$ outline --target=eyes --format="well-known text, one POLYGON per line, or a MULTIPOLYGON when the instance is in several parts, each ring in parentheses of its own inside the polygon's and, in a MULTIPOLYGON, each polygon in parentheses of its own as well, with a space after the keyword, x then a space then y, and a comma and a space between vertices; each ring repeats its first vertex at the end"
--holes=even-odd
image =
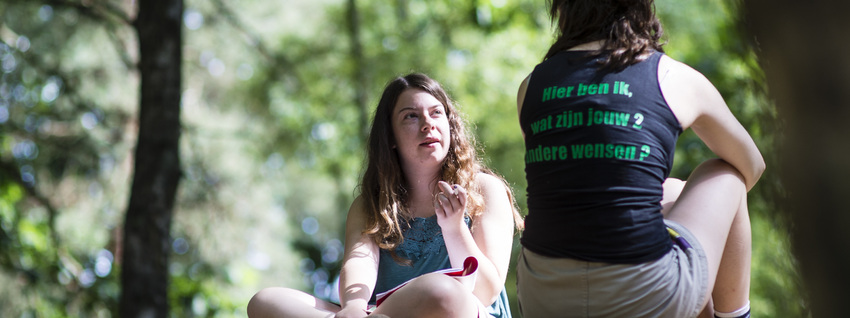
MULTIPOLYGON (((441 107, 437 108, 435 108, 431 110, 430 115, 432 117, 438 117, 444 115, 445 113, 444 109, 441 107)), ((405 120, 409 119, 418 118, 420 117, 420 113, 413 111, 409 111, 404 114, 402 119, 405 120)))

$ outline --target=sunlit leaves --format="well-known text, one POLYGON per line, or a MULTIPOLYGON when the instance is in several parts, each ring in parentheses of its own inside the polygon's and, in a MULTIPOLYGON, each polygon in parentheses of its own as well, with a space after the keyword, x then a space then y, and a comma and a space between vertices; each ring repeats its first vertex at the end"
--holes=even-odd
MULTIPOLYGON (((544 1, 516 0, 357 0, 359 37, 352 37, 346 0, 291 0, 279 2, 249 0, 211 1, 188 0, 182 21, 185 28, 181 147, 183 171, 172 240, 170 302, 174 316, 243 316, 246 301, 262 286, 289 286, 330 298, 340 259, 342 222, 354 195, 363 164, 365 131, 383 86, 393 77, 412 71, 424 72, 442 82, 468 118, 486 161, 513 184, 521 208, 524 204, 523 144, 516 115, 515 96, 519 83, 541 59, 553 39, 544 1), (354 41, 359 41, 362 56, 353 56, 354 41)), ((0 160, 13 168, 0 173, 0 210, 2 282, 41 282, 7 287, 27 290, 34 300, 0 308, 0 313, 51 315, 105 316, 116 307, 121 254, 116 249, 128 186, 139 83, 134 70, 138 47, 130 27, 107 23, 87 10, 32 1, 0 2, 0 77, 0 160), (41 191, 62 210, 55 221, 60 245, 52 241, 48 217, 28 189, 41 191), (35 274, 19 274, 22 263, 35 274)), ((739 33, 735 0, 655 1, 669 41, 667 53, 705 73, 725 97, 733 112, 751 133, 770 162, 777 132, 773 123, 774 110, 764 94, 764 77, 752 49, 739 33)), ((753 311, 760 316, 801 317, 805 311, 782 223, 770 218, 776 180, 767 175, 750 196, 754 232, 753 311)), ((685 178, 696 165, 713 154, 689 131, 679 140, 673 176, 685 178)))
MULTIPOLYGON (((17 228, 21 244, 27 248, 32 248, 39 253, 44 253, 48 248, 49 239, 47 235, 49 232, 45 224, 34 224, 25 218, 17 224, 17 228)), ((26 267, 31 267, 32 263, 27 265, 31 265, 26 267)))

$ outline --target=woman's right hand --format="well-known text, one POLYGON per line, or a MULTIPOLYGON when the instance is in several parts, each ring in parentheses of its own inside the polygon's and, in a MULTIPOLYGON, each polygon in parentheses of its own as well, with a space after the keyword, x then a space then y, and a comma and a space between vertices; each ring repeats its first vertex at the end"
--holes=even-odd
POLYGON ((438 181, 438 187, 441 191, 436 195, 434 204, 437 221, 443 232, 454 230, 468 229, 464 220, 466 213, 467 192, 464 188, 457 184, 452 186, 444 181, 438 181))
POLYGON ((367 317, 368 313, 363 309, 352 306, 344 307, 339 311, 335 314, 334 318, 360 318, 367 317))

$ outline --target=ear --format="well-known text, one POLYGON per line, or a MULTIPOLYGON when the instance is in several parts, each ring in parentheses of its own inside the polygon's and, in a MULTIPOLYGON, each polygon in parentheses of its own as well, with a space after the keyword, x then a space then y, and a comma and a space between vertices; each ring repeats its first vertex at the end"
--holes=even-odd
POLYGON ((398 147, 396 145, 392 145, 391 147, 392 149, 396 149, 398 147))

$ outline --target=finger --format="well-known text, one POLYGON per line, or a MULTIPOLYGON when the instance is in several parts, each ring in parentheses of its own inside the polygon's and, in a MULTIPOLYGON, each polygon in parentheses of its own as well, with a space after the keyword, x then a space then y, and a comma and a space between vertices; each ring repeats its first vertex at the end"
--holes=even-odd
POLYGON ((437 195, 434 198, 434 203, 435 213, 436 213, 438 217, 440 217, 445 215, 445 211, 437 195))
POLYGON ((451 197, 455 195, 456 194, 452 187, 447 182, 443 181, 439 181, 438 184, 439 189, 444 193, 445 193, 447 197, 451 197))
POLYGON ((448 215, 450 213, 455 209, 450 200, 447 196, 442 193, 438 193, 437 196, 440 203, 444 211, 444 213, 448 215))
POLYGON ((457 196, 459 203, 460 206, 465 208, 467 202, 468 194, 466 190, 466 189, 459 185, 455 185, 456 189, 457 196))
POLYGON ((457 193, 448 183, 444 181, 437 182, 437 188, 439 188, 442 193, 449 201, 451 206, 447 206, 445 207, 453 209, 449 211, 453 211, 460 206, 457 200, 457 193))
POLYGON ((458 198, 458 194, 457 190, 459 187, 459 185, 455 185, 451 186, 446 182, 440 181, 439 186, 443 192, 447 197, 450 201, 454 209, 460 209, 462 206, 458 198))

